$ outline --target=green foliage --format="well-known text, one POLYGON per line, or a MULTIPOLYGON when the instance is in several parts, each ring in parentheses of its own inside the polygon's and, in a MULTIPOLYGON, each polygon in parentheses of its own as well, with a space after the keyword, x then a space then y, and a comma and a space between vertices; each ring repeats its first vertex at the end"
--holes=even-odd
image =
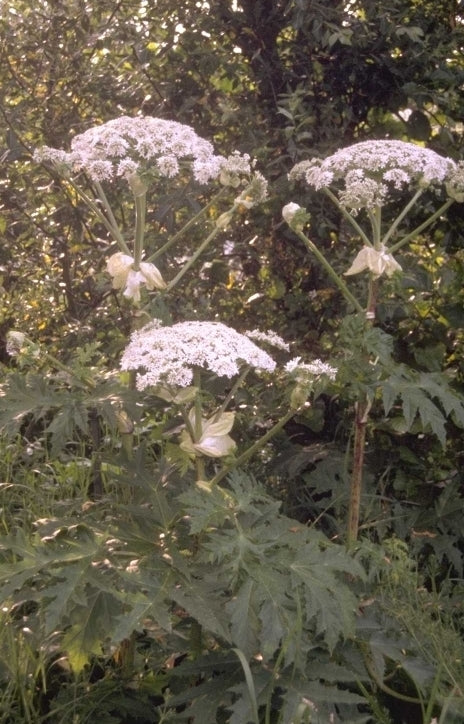
POLYGON ((382 551, 372 549, 368 552, 370 575, 376 577, 378 582, 377 596, 369 601, 360 621, 361 646, 367 667, 380 689, 389 695, 397 685, 400 694, 416 700, 417 709, 421 710, 425 722, 434 714, 441 711, 440 721, 458 722, 462 717, 464 706, 459 692, 463 682, 462 657, 462 638, 459 633, 462 626, 462 608, 459 604, 461 582, 456 590, 447 579, 439 590, 427 587, 426 580, 431 571, 418 572, 415 561, 410 557, 407 546, 398 539, 387 539, 383 545, 383 557, 378 556, 382 551))
MULTIPOLYGON (((0 483, 0 720, 3 724, 89 722, 140 724, 175 721, 208 724, 325 724, 329 721, 354 724, 459 723, 463 718, 462 567, 463 288, 462 205, 456 204, 402 255, 404 275, 381 286, 376 325, 367 324, 363 315, 345 315, 341 296, 281 222, 281 206, 291 199, 286 173, 295 160, 329 152, 365 137, 409 138, 457 158, 462 150, 462 23, 456 3, 424 0, 344 3, 220 0, 213 9, 193 0, 35 2, 14 0, 0 18, 0 111, 2 116, 0 202, 0 324, 2 341, 10 328, 29 333, 38 355, 13 361, 1 345, 0 483), (105 230, 57 174, 31 163, 31 152, 43 143, 67 149, 72 135, 116 116, 140 112, 188 123, 226 154, 236 147, 253 155, 271 183, 270 202, 217 236, 217 241, 183 280, 183 288, 162 299, 151 295, 141 317, 112 289, 103 265, 112 249, 105 230), (182 406, 131 390, 115 371, 129 331, 147 314, 168 320, 216 318, 240 328, 274 329, 291 342, 293 355, 326 357, 339 368, 336 383, 321 390, 246 466, 255 473, 235 472, 219 485, 195 484, 196 464, 177 445, 182 406), (344 549, 354 403, 364 395, 369 404, 360 543, 352 555, 344 549)), ((234 398, 240 451, 270 428, 288 402, 279 381, 254 380, 234 398)), ((147 254, 151 254, 208 200, 206 191, 164 189, 147 205, 147 254)), ((310 207, 313 242, 334 260, 335 269, 346 269, 357 242, 322 198, 292 190, 292 198, 310 207)), ((174 274, 205 238, 205 224, 196 223, 165 265, 174 274)), ((227 398, 224 380, 207 380, 203 402, 213 409, 227 398)), ((406 233, 435 209, 430 195, 405 222, 406 233)), ((123 228, 132 209, 116 191, 107 195, 123 228)), ((221 470, 218 461, 206 461, 205 479, 221 470)), ((224 210, 220 201, 209 209, 208 225, 224 210)))

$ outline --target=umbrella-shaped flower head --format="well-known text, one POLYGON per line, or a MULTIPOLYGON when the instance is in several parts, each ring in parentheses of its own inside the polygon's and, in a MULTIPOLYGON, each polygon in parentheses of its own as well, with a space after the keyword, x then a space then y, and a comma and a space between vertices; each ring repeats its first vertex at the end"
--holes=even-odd
POLYGON ((265 371, 274 371, 276 362, 269 355, 246 336, 219 322, 182 322, 172 326, 162 327, 158 321, 154 320, 132 334, 130 341, 122 356, 121 365, 122 370, 137 370, 137 388, 141 390, 151 386, 164 385, 186 387, 192 383, 194 369, 198 368, 211 371, 217 375, 231 378, 239 374, 240 366, 244 364, 265 371))
POLYGON ((310 186, 317 190, 332 187, 337 193, 340 204, 351 211, 383 205, 392 192, 412 188, 424 188, 431 185, 442 185, 452 181, 456 175, 456 164, 452 159, 443 157, 431 150, 407 142, 392 140, 371 140, 352 145, 337 152, 323 160, 315 159, 298 163, 290 172, 290 178, 302 178, 310 186))

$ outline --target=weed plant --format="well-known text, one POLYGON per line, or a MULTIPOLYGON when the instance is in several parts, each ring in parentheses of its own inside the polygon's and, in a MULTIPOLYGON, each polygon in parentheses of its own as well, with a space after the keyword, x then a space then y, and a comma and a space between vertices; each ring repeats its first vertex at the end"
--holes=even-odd
MULTIPOLYGON (((179 305, 186 276, 194 274, 202 254, 267 197, 267 183, 250 158, 236 153, 224 159, 190 128, 158 119, 120 118, 74 137, 70 152, 45 147, 35 155, 46 177, 61 178, 73 203, 86 204, 105 232, 109 298, 117 298, 121 311, 110 337, 116 361, 98 340, 61 354, 19 330, 10 331, 1 400, 0 675, 0 722, 134 724, 193 722, 200 724, 374 724, 458 724, 464 716, 461 491, 460 471, 454 466, 464 411, 455 360, 447 349, 422 348, 415 361, 399 353, 400 332, 387 329, 385 309, 396 303, 402 270, 396 254, 427 231, 463 193, 463 167, 428 150, 400 142, 366 142, 321 161, 302 162, 291 174, 328 194, 362 246, 348 269, 338 269, 310 240, 307 211, 290 201, 282 212, 293 233, 316 258, 346 303, 346 317, 333 321, 333 334, 320 341, 327 359, 292 357, 291 344, 270 330, 237 330, 217 317, 206 321, 199 312, 183 320, 179 305), (442 194, 436 209, 411 230, 406 221, 425 193, 442 194), (175 230, 158 221, 154 230, 147 222, 160 199, 168 200, 175 230), (193 256, 184 257, 181 240, 191 233, 204 236, 193 256), (425 503, 412 493, 413 486, 428 493, 425 503)), ((105 340, 112 307, 109 301, 105 314, 105 340)))

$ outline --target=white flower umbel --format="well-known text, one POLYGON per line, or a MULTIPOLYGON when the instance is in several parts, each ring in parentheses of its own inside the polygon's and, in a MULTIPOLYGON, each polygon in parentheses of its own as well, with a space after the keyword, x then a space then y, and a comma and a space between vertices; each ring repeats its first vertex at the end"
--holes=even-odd
POLYGON ((361 272, 368 269, 375 277, 379 277, 384 274, 389 277, 396 271, 403 271, 401 266, 386 249, 382 244, 378 251, 372 247, 364 246, 357 255, 349 269, 345 273, 345 275, 353 275, 361 272))
POLYGON ((46 147, 36 150, 35 159, 39 161, 48 161, 61 166, 66 165, 75 172, 84 171, 94 182, 112 181, 118 177, 124 177, 129 181, 135 176, 139 176, 150 168, 155 170, 158 176, 170 178, 179 174, 182 168, 190 166, 194 177, 198 182, 203 184, 218 176, 225 161, 223 157, 215 155, 212 144, 197 135, 191 127, 176 122, 158 118, 143 116, 133 117, 124 116, 95 127, 75 136, 71 143, 71 149, 69 153, 46 147))
POLYGON ((285 351, 289 351, 289 344, 284 341, 281 337, 271 330, 264 332, 257 330, 247 331, 246 336, 250 338, 270 345, 285 351))
POLYGON ((240 186, 242 177, 251 174, 254 163, 251 160, 249 154, 240 154, 239 152, 235 152, 222 160, 219 178, 220 182, 225 186, 230 186, 233 188, 237 188, 240 186))
POLYGON ((8 355, 13 356, 19 355, 27 345, 28 339, 25 334, 19 331, 11 330, 7 333, 6 340, 6 351, 8 355))
POLYGON ((329 364, 324 362, 319 359, 316 359, 309 363, 301 362, 301 357, 296 357, 288 362, 285 367, 285 370, 297 377, 300 375, 306 377, 310 376, 314 378, 325 376, 331 380, 335 380, 337 373, 337 369, 329 364))
POLYGON ((411 187, 425 188, 430 185, 439 185, 451 180, 456 171, 456 164, 452 159, 443 157, 434 152, 411 143, 393 140, 372 140, 359 143, 340 150, 323 160, 315 159, 298 163, 290 172, 290 178, 305 180, 307 184, 318 190, 330 187, 338 187, 338 198, 341 205, 348 209, 355 210, 383 205, 389 193, 411 187))
POLYGON ((337 374, 337 369, 319 359, 316 359, 308 363, 301 362, 301 357, 297 357, 286 363, 285 370, 296 384, 292 390, 290 396, 290 405, 292 409, 297 409, 306 402, 313 392, 315 385, 325 378, 334 381, 337 374))
MULTIPOLYGON (((221 416, 215 416, 210 419, 201 418, 201 434, 198 441, 194 442, 186 429, 181 432, 180 448, 193 457, 200 455, 216 458, 224 457, 231 454, 236 449, 236 443, 228 434, 232 428, 234 421, 235 413, 231 412, 222 412, 221 416)), ((193 407, 188 416, 191 428, 197 430, 195 409, 193 407)))
POLYGON ((138 370, 136 385, 139 390, 162 384, 184 387, 192 384, 194 368, 201 368, 209 370, 220 376, 231 378, 239 374, 240 364, 247 364, 260 370, 271 371, 275 370, 275 361, 246 336, 219 322, 183 322, 167 327, 161 327, 158 321, 154 320, 131 335, 131 339, 122 356, 121 365, 122 370, 138 370))
POLYGON ((118 289, 124 289, 123 295, 132 299, 136 302, 140 301, 140 289, 141 285, 145 285, 149 290, 160 289, 164 289, 166 285, 157 267, 151 263, 147 262, 140 262, 138 269, 134 269, 134 257, 118 251, 107 260, 107 269, 109 273, 113 278, 113 288, 118 289))

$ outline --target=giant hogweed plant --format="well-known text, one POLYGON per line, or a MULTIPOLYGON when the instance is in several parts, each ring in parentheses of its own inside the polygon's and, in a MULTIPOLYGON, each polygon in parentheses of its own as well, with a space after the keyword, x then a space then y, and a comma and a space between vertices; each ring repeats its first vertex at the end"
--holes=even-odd
MULTIPOLYGON (((106 263, 114 285, 135 308, 133 331, 122 354, 120 371, 113 370, 96 345, 76 352, 75 360, 61 360, 18 331, 10 332, 7 349, 17 362, 2 388, 2 425, 5 436, 35 447, 35 469, 41 465, 50 473, 77 455, 89 466, 93 497, 61 499, 59 481, 56 486, 56 505, 29 528, 23 528, 14 514, 4 522, 7 532, 1 540, 0 583, 9 644, 18 639, 25 610, 41 656, 38 666, 43 677, 47 651, 62 654, 77 676, 93 660, 107 659, 131 687, 139 687, 137 635, 149 638, 153 680, 151 721, 209 721, 252 722, 328 720, 339 706, 351 717, 362 700, 354 682, 363 672, 348 672, 344 664, 354 632, 356 597, 344 578, 361 579, 362 567, 337 544, 279 513, 279 507, 242 468, 254 456, 260 454, 288 420, 335 380, 336 368, 319 360, 291 359, 279 366, 267 349, 288 357, 288 344, 271 331, 240 333, 216 320, 169 323, 170 294, 205 249, 234 216, 264 199, 267 185, 248 158, 235 153, 227 159, 215 155, 212 146, 184 125, 150 118, 121 118, 74 137, 70 153, 44 147, 35 159, 50 165, 100 220, 115 246, 106 263), (169 183, 185 185, 191 177, 200 185, 219 183, 221 204, 231 187, 235 195, 228 209, 219 211, 210 199, 186 221, 184 207, 179 216, 181 228, 147 256, 145 252, 147 198, 169 183), (154 262, 194 227, 210 225, 204 240, 168 282, 154 262), (280 410, 262 420, 265 432, 247 444, 234 429, 235 417, 254 419, 259 413, 259 398, 252 392, 274 385, 279 391, 280 410), (133 200, 134 226, 126 230, 113 212, 106 186, 121 179, 133 200), (165 319, 150 318, 151 298, 162 295, 165 319), (344 642, 347 648, 339 665, 330 660, 332 651, 344 642), (317 676, 307 676, 317 659, 317 676), (188 659, 172 671, 172 661, 188 659)), ((34 694, 38 681, 24 680, 12 659, 5 690, 8 701, 18 700, 19 721, 68 721, 76 715, 75 700, 43 711, 34 694)), ((14 470, 6 491, 16 488, 14 470)), ((97 702, 88 716, 99 717, 97 702)))
POLYGON ((323 160, 315 159, 298 163, 289 174, 292 180, 302 180, 311 188, 325 193, 338 209, 352 233, 352 238, 362 246, 349 268, 341 275, 304 231, 310 216, 298 204, 290 203, 283 208, 283 216, 293 230, 323 267, 348 303, 348 314, 341 324, 339 343, 343 356, 344 393, 352 400, 354 424, 347 529, 347 543, 349 547, 356 542, 359 532, 363 474, 366 446, 366 431, 370 420, 373 425, 372 409, 381 400, 385 417, 394 412, 397 432, 406 433, 418 427, 422 432, 435 434, 442 444, 446 446, 446 422, 449 417, 460 427, 464 427, 464 406, 462 397, 452 384, 448 375, 437 372, 418 371, 394 360, 394 338, 376 325, 377 307, 383 279, 403 272, 398 256, 406 245, 425 232, 455 202, 464 201, 464 166, 431 151, 406 142, 381 140, 362 142, 341 150, 323 160), (422 196, 429 191, 436 194, 439 207, 411 231, 405 224, 422 196), (358 274, 366 274, 368 284, 351 286, 348 280, 358 274), (439 202, 439 191, 444 188, 446 197, 439 202))
MULTIPOLYGON (((401 251, 409 242, 416 241, 456 201, 463 202, 464 169, 462 165, 415 145, 397 141, 369 141, 343 149, 324 160, 315 159, 298 163, 290 173, 292 179, 305 181, 311 188, 322 191, 334 203, 352 232, 352 240, 362 246, 347 271, 340 273, 310 238, 306 230, 310 217, 304 208, 292 202, 283 207, 283 218, 322 266, 347 302, 348 314, 340 322, 337 335, 338 354, 337 365, 341 393, 353 406, 353 430, 350 454, 349 503, 346 524, 347 548, 364 555, 366 541, 359 541, 363 495, 363 479, 366 474, 365 454, 376 423, 384 430, 390 415, 392 434, 434 435, 446 450, 448 422, 464 428, 464 401, 449 372, 425 371, 395 360, 395 338, 385 332, 377 322, 377 309, 384 279, 402 274, 401 251), (448 196, 437 203, 438 208, 415 228, 408 228, 408 218, 423 194, 433 192, 438 199, 442 188, 448 196), (365 274, 366 284, 352 283, 354 277, 365 274)), ((444 643, 449 638, 456 642, 452 612, 448 624, 443 621, 453 608, 452 595, 438 593, 433 584, 431 595, 407 553, 407 545, 393 539, 385 544, 383 560, 388 566, 375 567, 380 585, 359 623, 357 640, 368 674, 378 692, 398 701, 398 709, 412 707, 408 715, 424 722, 459 721, 463 711, 461 654, 444 643), (404 690, 405 679, 412 683, 412 690, 404 690), (437 640, 434 631, 436 624, 441 632, 437 640)), ((462 570, 458 552, 449 556, 458 573, 462 570)), ((381 554, 382 546, 370 548, 371 562, 381 554)), ((369 692, 361 681, 360 688, 369 699, 369 692)), ((375 472, 380 482, 383 471, 379 469, 375 472)))

